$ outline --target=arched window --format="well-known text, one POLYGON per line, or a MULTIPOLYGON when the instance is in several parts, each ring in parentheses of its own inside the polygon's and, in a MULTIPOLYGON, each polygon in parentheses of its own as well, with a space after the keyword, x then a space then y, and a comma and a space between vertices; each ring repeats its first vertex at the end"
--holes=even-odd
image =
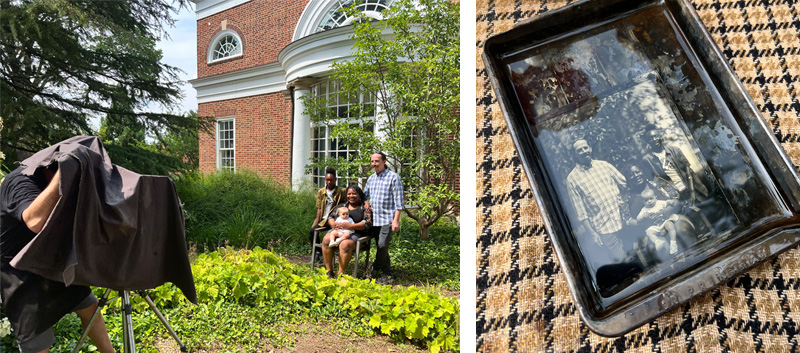
POLYGON ((315 32, 319 32, 350 24, 355 19, 347 14, 342 10, 349 7, 354 7, 370 18, 381 19, 380 13, 390 7, 392 0, 340 0, 335 3, 319 23, 315 32))
POLYGON ((226 59, 242 55, 242 41, 236 32, 230 30, 226 30, 219 33, 212 41, 209 49, 208 62, 212 62, 226 59))

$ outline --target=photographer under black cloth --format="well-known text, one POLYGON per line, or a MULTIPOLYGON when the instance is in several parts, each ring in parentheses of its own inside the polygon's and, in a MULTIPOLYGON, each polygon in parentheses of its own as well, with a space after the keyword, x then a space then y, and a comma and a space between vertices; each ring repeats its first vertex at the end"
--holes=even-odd
MULTIPOLYGON (((36 234, 34 230, 39 231, 58 199, 58 193, 60 173, 48 168, 38 168, 32 176, 23 175, 20 167, 7 175, 0 187, 0 297, 13 328, 20 349, 22 353, 46 351, 54 342, 54 333, 52 327, 63 315, 75 310, 85 326, 98 303, 88 286, 66 286, 60 282, 49 280, 35 274, 11 267, 9 263, 36 234)), ((102 316, 99 316, 90 332, 90 336, 101 352, 114 352, 102 316)))
POLYGON ((101 142, 96 137, 76 136, 41 151, 23 161, 21 166, 8 175, 0 188, 0 251, 3 255, 0 282, 4 307, 20 343, 43 332, 86 297, 88 285, 124 290, 152 289, 168 281, 173 283, 195 304, 197 299, 186 246, 182 212, 174 185, 167 177, 140 175, 112 164, 101 142), (57 200, 38 234, 19 222, 32 193, 38 194, 43 187, 49 187, 45 173, 57 169, 57 200), (34 305, 29 305, 28 292, 38 290, 45 295, 34 305), (27 285, 38 281, 42 286, 27 285), (22 278, 14 273, 27 273, 22 278), (24 183, 27 187, 15 187, 24 183))

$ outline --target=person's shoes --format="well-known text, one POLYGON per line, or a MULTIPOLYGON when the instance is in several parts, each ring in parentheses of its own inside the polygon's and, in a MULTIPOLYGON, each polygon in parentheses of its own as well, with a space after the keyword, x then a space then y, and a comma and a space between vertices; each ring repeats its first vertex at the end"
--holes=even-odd
POLYGON ((393 284, 393 281, 392 276, 388 275, 382 275, 376 279, 376 283, 384 285, 389 285, 393 284))
POLYGON ((669 251, 672 256, 678 252, 678 247, 676 241, 671 241, 669 251))
POLYGON ((335 276, 333 271, 327 271, 327 275, 329 279, 336 279, 336 276, 335 276))
POLYGON ((374 264, 371 264, 368 270, 372 278, 377 279, 383 276, 384 275, 383 271, 374 267, 374 264))
POLYGON ((337 238, 336 240, 329 242, 329 245, 327 246, 331 247, 329 248, 336 247, 342 242, 342 238, 337 238))

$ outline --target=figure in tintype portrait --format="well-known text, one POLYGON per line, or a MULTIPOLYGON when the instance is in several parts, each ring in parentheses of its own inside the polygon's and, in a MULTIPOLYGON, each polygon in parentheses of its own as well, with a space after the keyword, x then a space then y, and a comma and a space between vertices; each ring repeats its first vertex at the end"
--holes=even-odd
POLYGON ((677 245, 670 245, 671 249, 670 254, 685 250, 691 247, 703 236, 726 231, 736 225, 736 220, 731 213, 729 205, 713 176, 704 169, 698 171, 693 168, 686 154, 679 146, 666 143, 663 135, 654 125, 650 124, 644 128, 644 139, 647 143, 648 153, 644 158, 648 168, 648 172, 652 173, 653 178, 670 185, 678 191, 678 196, 681 206, 681 213, 691 221, 691 228, 687 226, 678 230, 677 245), (678 250, 672 251, 677 246, 678 250))
POLYGON ((638 259, 645 267, 652 266, 665 261, 670 257, 676 254, 678 249, 677 245, 678 233, 694 232, 694 227, 689 219, 680 214, 681 204, 678 191, 669 183, 660 178, 654 178, 652 173, 643 172, 644 168, 637 162, 632 162, 626 169, 629 188, 629 210, 632 218, 627 221, 629 234, 638 235, 638 239, 634 239, 633 247, 638 259))
POLYGON ((642 271, 641 264, 631 258, 634 253, 622 233, 625 220, 630 217, 624 200, 622 190, 627 190, 625 178, 615 167, 606 161, 596 160, 592 157, 592 149, 584 139, 577 139, 571 147, 577 164, 568 175, 566 181, 569 198, 574 208, 576 219, 580 223, 578 232, 590 239, 582 239, 581 243, 589 263, 589 267, 596 271, 597 284, 604 293, 611 293, 615 288, 622 289, 626 282, 642 271))

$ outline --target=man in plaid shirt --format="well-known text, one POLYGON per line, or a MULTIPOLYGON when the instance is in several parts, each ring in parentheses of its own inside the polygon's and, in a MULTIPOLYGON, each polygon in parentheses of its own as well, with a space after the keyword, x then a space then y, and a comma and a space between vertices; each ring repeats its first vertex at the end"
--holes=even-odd
POLYGON ((589 234, 595 243, 609 251, 610 262, 621 262, 625 257, 625 251, 622 243, 616 233, 623 228, 623 213, 625 209, 620 190, 626 188, 626 181, 623 175, 610 163, 592 158, 592 150, 586 140, 580 139, 573 143, 573 150, 575 154, 577 164, 569 174, 567 178, 568 195, 576 213, 576 217, 584 231, 589 234))
POLYGON ((404 202, 402 181, 398 174, 386 168, 386 155, 380 151, 371 155, 371 165, 376 173, 368 178, 364 191, 372 210, 373 231, 377 242, 377 252, 372 271, 378 271, 382 274, 381 281, 386 282, 391 282, 391 267, 388 249, 392 233, 399 229, 399 221, 404 202))

